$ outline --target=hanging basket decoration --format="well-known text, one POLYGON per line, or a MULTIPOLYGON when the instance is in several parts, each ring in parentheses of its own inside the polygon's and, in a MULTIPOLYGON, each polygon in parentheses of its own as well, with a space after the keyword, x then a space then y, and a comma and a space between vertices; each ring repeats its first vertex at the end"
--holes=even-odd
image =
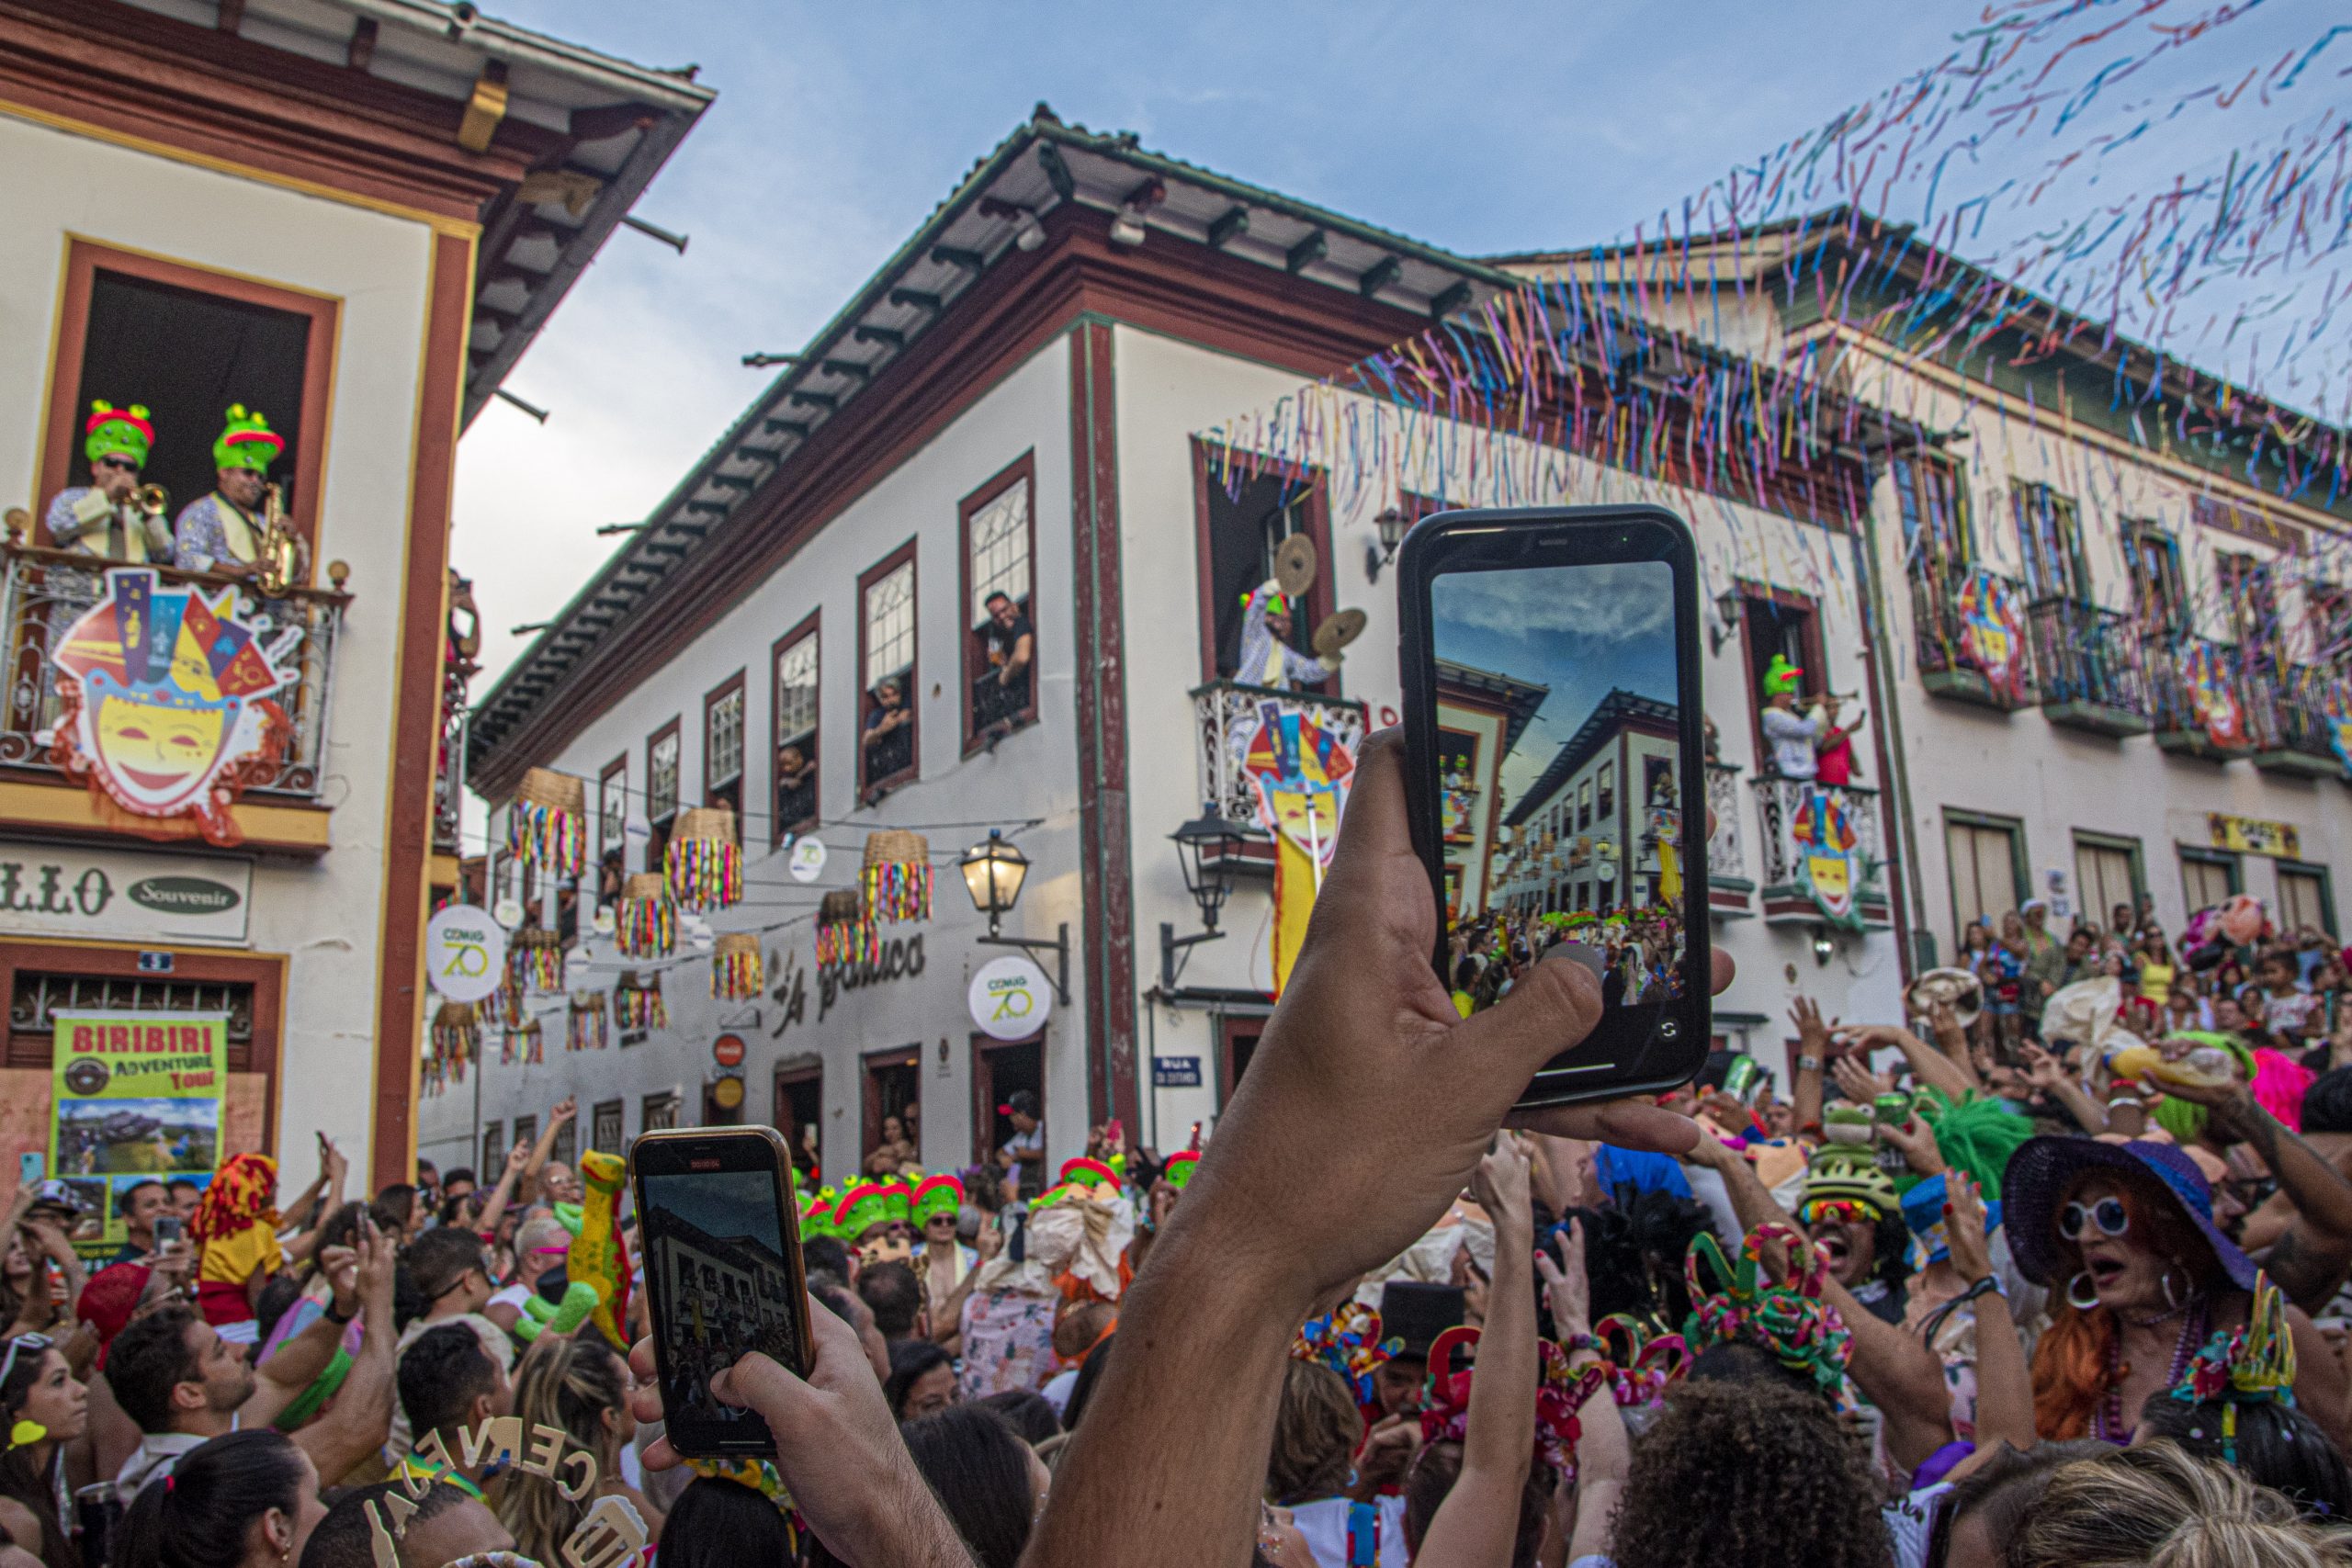
POLYGON ((480 1052, 481 1026, 475 1003, 444 1001, 436 1010, 429 1033, 429 1048, 425 1064, 428 1074, 436 1080, 445 1074, 462 1084, 466 1065, 480 1052))
POLYGON ((552 868, 558 875, 578 878, 584 873, 587 820, 585 780, 536 766, 527 772, 510 807, 508 817, 508 852, 528 866, 552 868))
POLYGON ((527 1019, 518 1026, 505 1030, 502 1036, 501 1066, 511 1066, 520 1062, 526 1065, 538 1065, 544 1061, 544 1037, 541 1023, 534 1019, 527 1019))
POLYGON ((729 907, 742 899, 742 859, 733 810, 726 807, 691 808, 684 811, 665 851, 665 868, 669 890, 678 905, 693 911, 707 911, 729 907))
POLYGON ((515 931, 510 951, 511 974, 518 987, 539 992, 554 992, 561 989, 565 957, 558 931, 527 925, 515 931))
POLYGON ((860 880, 866 922, 927 920, 932 913, 932 872, 927 840, 922 835, 901 829, 881 829, 867 835, 860 880))
POLYGON ((668 1019, 659 975, 641 976, 636 971, 624 971, 617 978, 614 991, 612 1004, 615 1020, 621 1028, 629 1030, 667 1029, 668 1019))
POLYGON ((662 873, 631 874, 624 883, 615 937, 620 954, 632 959, 664 959, 675 952, 677 936, 677 908, 670 892, 668 881, 662 873))
POLYGON ((843 967, 863 962, 879 962, 881 943, 878 925, 865 918, 860 894, 847 890, 837 890, 824 894, 817 919, 815 960, 820 968, 843 967))
POLYGON ((605 1049, 608 1043, 608 1010, 606 995, 603 990, 576 991, 570 995, 567 1013, 566 1047, 568 1052, 605 1049))
POLYGON ((731 932, 718 935, 713 958, 711 988, 713 997, 721 1000, 739 1001, 757 998, 764 990, 764 964, 757 934, 747 932, 731 932))

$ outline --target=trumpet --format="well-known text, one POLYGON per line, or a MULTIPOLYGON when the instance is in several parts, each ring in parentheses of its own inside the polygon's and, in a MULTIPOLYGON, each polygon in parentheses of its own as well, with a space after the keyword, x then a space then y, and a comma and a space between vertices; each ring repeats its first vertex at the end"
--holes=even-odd
POLYGON ((272 482, 266 489, 264 537, 260 542, 257 567, 257 586, 266 597, 282 596, 292 583, 299 570, 300 542, 283 508, 280 486, 272 482))
POLYGON ((168 491, 161 484, 150 483, 138 488, 131 496, 131 503, 138 512, 152 517, 162 517, 167 513, 169 505, 168 491))

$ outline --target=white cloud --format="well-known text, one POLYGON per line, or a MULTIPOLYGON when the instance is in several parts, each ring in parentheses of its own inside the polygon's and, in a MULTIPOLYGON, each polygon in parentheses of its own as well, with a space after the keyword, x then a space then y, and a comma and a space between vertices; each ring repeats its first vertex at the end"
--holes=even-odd
POLYGON ((1457 573, 1441 578, 1433 590, 1434 609, 1442 620, 1504 634, 1566 633, 1610 644, 1669 633, 1673 625, 1669 570, 1660 562, 1600 564, 1557 572, 1501 570, 1457 573))

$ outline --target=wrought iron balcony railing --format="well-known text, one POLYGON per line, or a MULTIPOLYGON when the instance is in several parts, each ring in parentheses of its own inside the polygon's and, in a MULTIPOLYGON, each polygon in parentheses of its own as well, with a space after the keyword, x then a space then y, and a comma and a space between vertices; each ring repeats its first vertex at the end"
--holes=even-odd
MULTIPOLYGON (((50 741, 62 709, 54 657, 69 626, 97 600, 107 563, 84 554, 0 541, 0 626, 6 638, 6 702, 0 718, 0 765, 56 773, 50 741)), ((297 678, 270 695, 292 722, 292 737, 274 772, 245 782, 245 795, 309 803, 320 797, 336 650, 347 592, 298 586, 264 604, 245 582, 212 574, 187 572, 161 566, 151 568, 164 583, 198 585, 215 600, 227 589, 238 590, 241 616, 275 642, 293 634, 290 647, 281 641, 277 661, 297 678)))
POLYGON ((2035 602, 2028 612, 2031 654, 2041 705, 2052 721, 2113 736, 2143 734, 2151 728, 2150 704, 2137 623, 2129 615, 2075 599, 2060 597, 2035 602))
POLYGON ((2008 711, 2032 703, 2034 671, 2023 631, 2023 589, 2016 580, 1977 566, 1918 569, 1911 577, 1917 656, 1923 682, 1932 694, 2008 711))
POLYGON ((1248 775, 1246 761, 1252 741, 1267 717, 1295 716, 1312 721, 1353 755, 1366 733, 1365 712, 1359 702, 1253 686, 1221 679, 1193 691, 1199 743, 1199 797, 1228 822, 1255 824, 1259 811, 1256 791, 1248 775))
POLYGON ((1877 790, 1853 785, 1823 785, 1810 780, 1761 777, 1753 780, 1760 829, 1761 880, 1767 897, 1797 885, 1804 848, 1798 840, 1799 821, 1812 816, 1813 795, 1824 793, 1854 837, 1854 846, 1864 858, 1868 871, 1856 891, 1859 901, 1872 902, 1884 898, 1883 844, 1877 790))
POLYGON ((2335 726, 2326 710, 2331 690, 2345 678, 2330 669, 2307 665, 2288 665, 2247 673, 2243 681, 2247 698, 2247 728, 2256 767, 2315 777, 2345 774, 2346 767, 2335 750, 2335 726))
POLYGON ((2251 748, 2245 685, 2236 648, 2185 633, 2165 639, 2143 639, 2143 653, 2156 744, 2170 752, 2218 760, 2245 755, 2251 748))

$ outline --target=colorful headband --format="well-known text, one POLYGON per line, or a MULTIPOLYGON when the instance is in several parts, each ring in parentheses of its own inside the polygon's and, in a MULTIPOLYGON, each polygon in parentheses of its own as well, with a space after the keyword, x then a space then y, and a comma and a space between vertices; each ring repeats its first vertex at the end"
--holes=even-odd
POLYGON ((1290 1348, 1291 1358, 1326 1365, 1348 1382, 1359 1404, 1368 1404, 1374 1398, 1374 1373, 1405 1348, 1402 1337, 1382 1337, 1382 1320, 1377 1311, 1351 1300, 1331 1314, 1306 1320, 1290 1348))
POLYGON ((2275 1402, 2290 1407, 2296 1403, 2292 1386, 2297 1373, 2297 1353, 2285 1319, 2283 1294, 2266 1274, 2258 1271, 2247 1321, 2234 1329, 2215 1331, 2191 1360, 2180 1382, 2168 1392, 2170 1399, 2193 1404, 2222 1401, 2223 1461, 2236 1464, 2237 1411, 2240 1404, 2275 1402))
MULTIPOLYGON (((1539 1342, 1539 1370, 1535 1417, 1535 1453, 1563 1479, 1574 1479, 1576 1448, 1581 1429, 1577 1412, 1610 1378, 1606 1366, 1596 1362, 1577 1372, 1558 1346, 1547 1340, 1539 1342)), ((1458 1325, 1441 1333, 1431 1344, 1429 1359, 1430 1379, 1420 1416, 1424 1443, 1464 1441, 1475 1369, 1454 1369, 1451 1359, 1455 1349, 1477 1344, 1481 1329, 1458 1325)))
POLYGON ((1594 1325, 1593 1343, 1608 1370, 1616 1401, 1621 1407, 1656 1403, 1668 1386, 1686 1372, 1690 1352, 1683 1337, 1677 1334, 1650 1335, 1637 1319, 1620 1312, 1602 1318, 1594 1325))
POLYGON ((1808 1375, 1825 1393, 1843 1404, 1844 1370, 1851 1352, 1851 1337, 1836 1309, 1821 1299, 1825 1267, 1810 1239, 1779 1223, 1767 1223, 1747 1233, 1737 1270, 1728 1266, 1713 1236, 1702 1232, 1692 1240, 1686 1260, 1686 1280, 1693 1307, 1683 1329, 1686 1343, 1699 1352, 1720 1343, 1745 1342, 1758 1345, 1787 1367, 1808 1375), (1762 1244, 1775 1239, 1786 1245, 1794 1272, 1789 1283, 1773 1285, 1763 1280, 1760 1260, 1762 1244), (1708 1292, 1702 1263, 1725 1282, 1720 1293, 1708 1292))

